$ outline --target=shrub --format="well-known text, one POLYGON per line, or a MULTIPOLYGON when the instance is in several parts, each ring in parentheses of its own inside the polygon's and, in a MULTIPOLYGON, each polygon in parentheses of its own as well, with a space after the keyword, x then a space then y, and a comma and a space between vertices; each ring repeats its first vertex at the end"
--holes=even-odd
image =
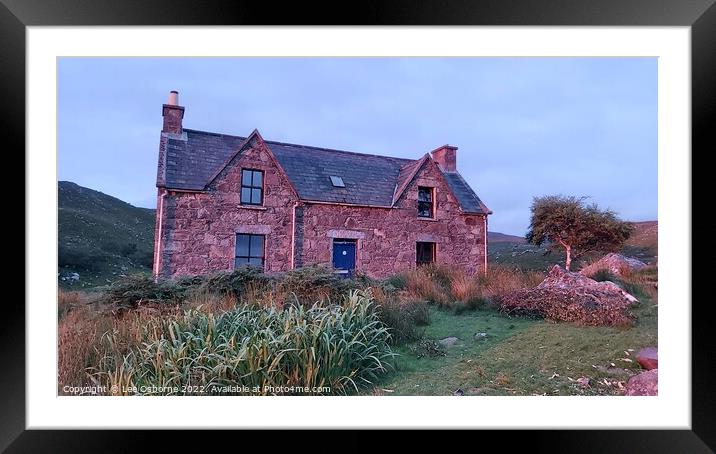
POLYGON ((421 338, 424 330, 419 329, 419 326, 424 326, 430 324, 429 315, 429 311, 427 303, 422 301, 410 301, 404 302, 400 300, 395 292, 387 292, 380 287, 370 288, 366 290, 372 296, 375 301, 378 314, 384 325, 388 328, 391 335, 391 340, 393 344, 398 345, 421 338))
POLYGON ((390 367, 394 354, 389 346, 390 335, 379 319, 369 294, 359 291, 351 291, 341 304, 330 308, 317 305, 311 307, 291 306, 285 310, 242 307, 217 315, 195 310, 187 311, 182 317, 154 319, 142 326, 141 347, 132 348, 128 355, 113 354, 116 336, 110 332, 104 336, 106 351, 90 374, 93 382, 111 387, 117 385, 118 393, 126 392, 126 385, 157 387, 164 394, 184 394, 192 391, 181 390, 183 386, 202 386, 206 394, 222 394, 221 386, 237 386, 258 387, 258 394, 304 394, 289 389, 282 391, 275 387, 306 387, 308 393, 326 393, 325 389, 312 391, 311 387, 330 387, 330 394, 345 394, 369 386, 390 367), (170 387, 177 387, 179 391, 175 392, 170 387))
POLYGON ((545 278, 545 273, 533 271, 526 271, 519 268, 513 268, 502 265, 489 266, 487 276, 481 276, 481 281, 484 287, 484 291, 483 295, 489 299, 493 300, 498 297, 514 290, 535 287, 545 278))
POLYGON ((450 300, 450 296, 444 287, 440 285, 437 281, 433 279, 434 276, 424 267, 420 267, 406 274, 405 283, 405 292, 407 299, 420 300, 441 306, 449 304, 450 300))
POLYGON ((424 265, 419 267, 418 271, 426 277, 434 282, 441 288, 447 291, 450 290, 452 281, 459 275, 464 273, 458 268, 446 265, 433 263, 433 264, 424 265))
POLYGON ((110 305, 118 309, 126 309, 135 308, 143 304, 176 304, 181 303, 186 295, 187 287, 181 287, 170 281, 163 281, 155 282, 149 275, 143 274, 132 274, 120 278, 111 284, 104 294, 100 297, 99 302, 110 305))
POLYGON ((383 281, 383 286, 389 286, 394 289, 401 290, 406 288, 406 273, 400 273, 389 277, 383 281))
POLYGON ((266 275, 261 268, 253 266, 242 266, 230 272, 221 272, 210 275, 203 278, 186 278, 195 280, 187 283, 189 287, 195 287, 196 291, 200 293, 205 293, 222 296, 229 295, 241 300, 249 289, 255 289, 266 290, 270 289, 273 283, 273 279, 266 275))
POLYGON ((345 279, 339 276, 326 266, 317 265, 308 267, 300 268, 283 273, 280 277, 277 290, 285 296, 285 302, 311 305, 316 302, 326 303, 340 301, 348 290, 360 287, 356 282, 350 279, 345 279))

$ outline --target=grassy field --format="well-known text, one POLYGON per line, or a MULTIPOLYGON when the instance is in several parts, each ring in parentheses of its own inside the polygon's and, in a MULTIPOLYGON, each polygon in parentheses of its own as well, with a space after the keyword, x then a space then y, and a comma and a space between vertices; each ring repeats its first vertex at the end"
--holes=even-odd
POLYGON ((431 348, 425 348, 425 341, 414 342, 400 347, 396 350, 400 355, 396 361, 396 370, 387 375, 370 393, 380 395, 451 395, 460 388, 466 395, 609 395, 622 394, 624 385, 631 374, 640 371, 633 355, 642 347, 657 344, 657 306, 645 296, 634 311, 639 320, 633 328, 593 327, 518 318, 509 318, 494 311, 480 310, 457 314, 449 310, 431 309, 431 324, 425 328, 424 339, 431 343, 453 336, 460 340, 452 346, 440 349, 445 356, 431 348), (584 387, 576 381, 583 377, 589 378, 589 385, 584 387), (475 333, 487 333, 486 337, 475 337, 475 333))

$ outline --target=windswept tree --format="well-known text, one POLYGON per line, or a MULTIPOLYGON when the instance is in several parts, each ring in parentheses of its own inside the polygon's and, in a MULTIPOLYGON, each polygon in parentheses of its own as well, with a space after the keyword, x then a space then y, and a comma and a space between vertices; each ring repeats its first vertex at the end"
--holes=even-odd
POLYGON ((565 268, 569 270, 573 259, 592 252, 614 252, 620 249, 633 231, 632 225, 617 218, 616 214, 610 210, 602 210, 595 204, 586 205, 586 197, 553 195, 534 198, 531 208, 531 221, 526 237, 527 241, 532 244, 539 245, 546 244, 550 251, 561 248, 566 251, 566 259, 565 268))

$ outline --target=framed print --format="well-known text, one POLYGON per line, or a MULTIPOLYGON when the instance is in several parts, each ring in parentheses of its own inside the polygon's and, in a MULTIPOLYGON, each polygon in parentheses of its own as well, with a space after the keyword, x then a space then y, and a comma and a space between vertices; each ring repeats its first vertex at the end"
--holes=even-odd
POLYGON ((531 448, 562 446, 571 451, 712 452, 714 395, 707 370, 712 347, 705 305, 692 302, 693 286, 709 267, 695 265, 694 240, 707 237, 714 225, 693 222, 694 200, 711 191, 697 188, 694 159, 714 147, 707 114, 713 113, 716 13, 713 2, 618 2, 386 3, 366 5, 351 15, 314 16, 309 9, 272 11, 256 4, 160 2, 140 6, 127 2, 1 2, 2 95, 7 149, 26 156, 26 305, 7 305, 3 350, 1 447, 9 452, 134 448, 151 436, 145 429, 479 429, 494 442, 503 438, 496 429, 517 429, 531 448))

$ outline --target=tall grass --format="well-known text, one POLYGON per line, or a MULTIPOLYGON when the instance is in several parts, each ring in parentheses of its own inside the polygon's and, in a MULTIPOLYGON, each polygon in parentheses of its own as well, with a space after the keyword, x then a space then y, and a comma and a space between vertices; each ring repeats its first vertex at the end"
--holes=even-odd
POLYGON ((342 303, 332 307, 314 306, 289 306, 285 309, 241 306, 226 312, 214 314, 197 309, 186 311, 182 316, 155 318, 141 325, 140 342, 125 355, 117 344, 122 338, 115 332, 108 332, 103 337, 104 354, 99 358, 97 366, 90 371, 90 378, 95 384, 106 386, 115 394, 143 394, 142 389, 161 394, 221 394, 224 386, 246 386, 255 394, 346 394, 368 386, 390 367, 394 354, 389 346, 390 334, 379 318, 369 294, 352 290, 342 303))
POLYGON ((401 294, 402 300, 420 300, 443 307, 450 307, 459 311, 481 308, 494 305, 497 298, 502 295, 513 290, 537 286, 544 278, 544 273, 531 271, 524 271, 499 265, 489 267, 487 275, 482 274, 474 275, 467 274, 458 268, 441 265, 431 265, 421 267, 401 275, 401 279, 405 284, 401 294))
POLYGON ((75 291, 67 291, 60 289, 58 292, 58 319, 60 319, 66 315, 71 311, 81 307, 87 303, 86 297, 81 292, 75 291))
POLYGON ((410 299, 402 300, 392 285, 388 284, 384 286, 376 286, 367 290, 376 302, 379 318, 388 329, 391 335, 391 343, 397 345, 416 340, 422 337, 424 333, 423 327, 430 323, 428 302, 410 299))

